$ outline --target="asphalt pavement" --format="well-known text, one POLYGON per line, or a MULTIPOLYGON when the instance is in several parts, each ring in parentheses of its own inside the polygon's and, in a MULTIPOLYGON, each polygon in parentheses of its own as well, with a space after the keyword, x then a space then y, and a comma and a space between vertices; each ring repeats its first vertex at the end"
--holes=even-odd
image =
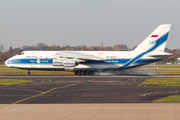
POLYGON ((1 76, 0 78, 30 80, 34 81, 30 83, 24 83, 12 85, 6 85, 0 86, 0 104, 39 104, 43 103, 44 104, 67 103, 151 103, 155 100, 161 98, 171 95, 176 95, 180 91, 180 87, 153 86, 145 86, 139 85, 148 78, 152 78, 154 76, 120 76, 122 77, 114 76, 90 76, 86 77, 80 76, 70 76, 72 77, 64 76, 65 77, 57 76, 1 76))

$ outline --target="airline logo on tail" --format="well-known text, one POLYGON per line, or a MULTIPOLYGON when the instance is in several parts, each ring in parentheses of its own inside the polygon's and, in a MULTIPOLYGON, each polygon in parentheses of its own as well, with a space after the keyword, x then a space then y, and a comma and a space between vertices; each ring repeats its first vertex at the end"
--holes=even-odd
POLYGON ((156 43, 156 41, 152 40, 150 40, 149 43, 150 46, 154 46, 156 43))

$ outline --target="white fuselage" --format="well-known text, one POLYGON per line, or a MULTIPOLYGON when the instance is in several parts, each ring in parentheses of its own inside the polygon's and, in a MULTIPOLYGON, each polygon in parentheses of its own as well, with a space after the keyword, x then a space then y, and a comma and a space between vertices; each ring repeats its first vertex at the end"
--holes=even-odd
MULTIPOLYGON (((131 51, 23 51, 23 54, 14 56, 6 61, 6 65, 9 67, 20 68, 18 69, 37 70, 56 70, 60 71, 65 70, 71 71, 78 70, 96 70, 115 69, 119 69, 138 66, 151 63, 159 60, 163 58, 148 57, 147 54, 143 56, 132 61, 132 59, 139 55, 139 52, 131 51), (82 61, 78 59, 74 59, 72 58, 71 60, 77 61, 78 64, 74 66, 57 65, 53 61, 56 59, 61 59, 60 57, 55 55, 57 52, 67 54, 69 53, 74 54, 79 54, 94 55, 94 56, 103 58, 105 60, 97 61, 88 60, 86 61, 82 61)), ((69 58, 63 58, 63 61, 69 60, 69 58)))

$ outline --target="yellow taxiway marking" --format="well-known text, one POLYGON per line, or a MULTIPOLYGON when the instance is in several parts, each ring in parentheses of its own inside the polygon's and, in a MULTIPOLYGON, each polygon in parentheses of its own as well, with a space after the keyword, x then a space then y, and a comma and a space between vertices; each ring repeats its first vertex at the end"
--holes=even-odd
MULTIPOLYGON (((1 108, 11 105, 19 103, 33 98, 43 95, 52 91, 56 89, 65 88, 78 84, 82 83, 83 82, 78 82, 78 83, 67 85, 63 87, 59 87, 53 88, 44 92, 41 92, 41 93, 27 98, 17 101, 13 103, 1 106, 0 107, 1 108)), ((94 78, 90 80, 87 81, 92 81, 96 79, 98 79, 96 78, 98 77, 94 78)))
POLYGON ((17 90, 30 91, 37 92, 41 93, 43 91, 35 90, 26 89, 22 89, 10 88, 0 88, 3 89, 16 90, 17 90))

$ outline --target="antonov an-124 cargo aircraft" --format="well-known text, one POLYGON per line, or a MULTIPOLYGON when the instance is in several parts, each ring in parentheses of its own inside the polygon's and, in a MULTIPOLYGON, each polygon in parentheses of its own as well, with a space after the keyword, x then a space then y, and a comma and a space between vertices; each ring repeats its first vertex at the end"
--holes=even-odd
POLYGON ((149 36, 132 51, 24 51, 19 54, 12 57, 8 59, 5 63, 8 67, 16 68, 20 69, 24 69, 28 70, 28 74, 30 75, 30 70, 42 70, 63 71, 72 71, 77 75, 93 75, 95 71, 115 70, 120 70, 139 66, 147 64, 161 60, 167 57, 173 55, 170 53, 165 53, 164 51, 169 33, 170 28, 172 24, 163 24, 159 26, 149 35, 149 36))

